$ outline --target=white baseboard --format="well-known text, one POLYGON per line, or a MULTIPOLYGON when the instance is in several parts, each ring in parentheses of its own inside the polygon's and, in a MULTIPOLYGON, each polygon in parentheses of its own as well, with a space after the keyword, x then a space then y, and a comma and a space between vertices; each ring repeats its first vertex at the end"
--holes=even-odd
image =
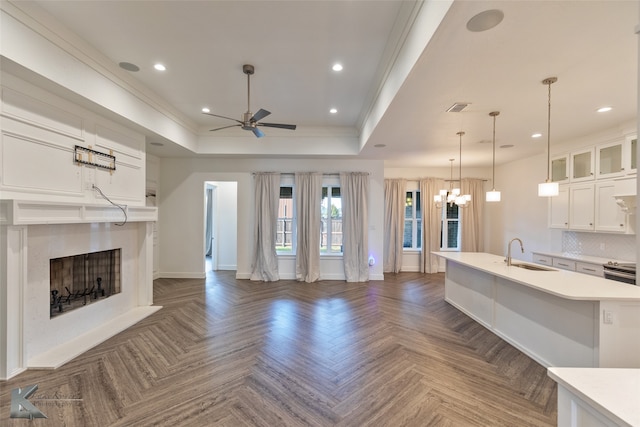
POLYGON ((158 274, 158 278, 167 278, 188 279, 203 279, 206 277, 204 272, 161 272, 158 274))

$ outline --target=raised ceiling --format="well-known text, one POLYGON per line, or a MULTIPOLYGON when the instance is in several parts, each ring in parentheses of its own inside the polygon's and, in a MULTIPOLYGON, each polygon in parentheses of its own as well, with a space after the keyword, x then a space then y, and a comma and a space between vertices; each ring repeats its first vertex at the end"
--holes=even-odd
MULTIPOLYGON (((208 143, 232 139, 238 151, 225 153, 252 156, 253 148, 281 135, 300 157, 308 151, 328 158, 335 154, 329 144, 321 154, 309 134, 362 135, 363 126, 371 126, 352 157, 385 160, 385 166, 445 166, 458 152, 458 131, 464 130, 464 162, 470 166, 488 166, 491 162, 491 143, 492 127, 491 111, 501 111, 497 119, 497 145, 514 145, 497 151, 497 163, 543 153, 546 147, 547 89, 540 81, 549 76, 558 76, 558 82, 552 86, 552 141, 565 141, 635 120, 637 114, 638 40, 633 28, 639 23, 638 1, 454 1, 403 82, 393 81, 400 54, 412 39, 408 35, 417 30, 415 18, 428 2, 396 1, 47 1, 34 2, 114 63, 129 62, 141 67, 139 72, 129 74, 168 103, 208 143), (298 131, 263 128, 267 136, 258 140, 237 127, 212 133, 208 130, 231 123, 201 114, 201 107, 209 107, 213 113, 239 118, 247 108, 246 77, 242 72, 243 63, 256 66, 251 82, 251 109, 265 108, 273 113, 263 121, 298 124, 298 131), (466 30, 468 19, 488 9, 500 9, 505 17, 497 27, 481 33, 466 30), (372 108, 389 87, 397 88, 378 120, 371 122, 372 108), (461 113, 444 112, 456 101, 471 104, 461 113), (614 110, 604 115, 594 112, 601 105, 612 105, 614 110), (154 71, 154 62, 164 62, 168 71, 154 71), (345 66, 341 73, 330 70, 335 61, 345 66), (543 132, 543 138, 531 139, 533 132, 543 132), (339 113, 328 113, 333 106, 339 113)), ((164 140, 165 147, 148 146, 150 152, 162 156, 172 153, 164 140)))

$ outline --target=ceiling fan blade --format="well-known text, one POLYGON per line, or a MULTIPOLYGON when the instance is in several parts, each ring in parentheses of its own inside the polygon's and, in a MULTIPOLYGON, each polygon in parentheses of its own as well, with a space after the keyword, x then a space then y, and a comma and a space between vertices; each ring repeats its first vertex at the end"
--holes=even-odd
POLYGON ((204 114, 212 116, 226 119, 235 121, 241 124, 243 123, 242 121, 232 118, 224 116, 211 113, 202 113, 204 114))
POLYGON ((258 121, 267 116, 272 113, 268 111, 263 109, 261 109, 257 111, 250 120, 251 121, 253 122, 258 121))
POLYGON ((297 126, 295 125, 288 124, 268 123, 259 123, 257 124, 263 126, 267 127, 280 128, 284 129, 295 130, 297 126))
POLYGON ((260 129, 256 128, 253 128, 251 129, 254 134, 257 138, 260 138, 264 136, 265 135, 260 129))
POLYGON ((238 127, 242 126, 239 124, 235 124, 237 125, 232 125, 216 128, 214 129, 210 129, 210 131, 215 131, 228 128, 234 127, 238 127))

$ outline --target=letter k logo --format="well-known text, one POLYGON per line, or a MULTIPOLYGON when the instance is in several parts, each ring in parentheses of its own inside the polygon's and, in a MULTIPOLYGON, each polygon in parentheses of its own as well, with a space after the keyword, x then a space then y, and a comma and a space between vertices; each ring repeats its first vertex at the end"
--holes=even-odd
POLYGON ((39 418, 48 418, 42 412, 27 400, 39 387, 36 385, 31 385, 21 389, 22 388, 13 389, 12 392, 11 397, 10 418, 26 418, 30 419, 39 418))

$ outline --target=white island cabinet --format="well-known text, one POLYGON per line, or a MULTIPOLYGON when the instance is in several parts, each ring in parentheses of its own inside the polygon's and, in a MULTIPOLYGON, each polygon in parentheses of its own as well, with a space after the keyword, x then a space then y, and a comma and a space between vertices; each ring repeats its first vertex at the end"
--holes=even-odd
POLYGON ((640 369, 576 368, 548 368, 548 375, 558 383, 558 417, 557 426, 562 427, 585 426, 595 427, 600 426, 604 427, 625 426, 640 426, 640 410, 638 394, 640 390, 640 369))
POLYGON ((504 264, 504 257, 485 253, 433 252, 446 260, 445 295, 446 301, 465 313, 526 354, 546 367, 640 368, 640 287, 564 270, 537 271, 504 264))

